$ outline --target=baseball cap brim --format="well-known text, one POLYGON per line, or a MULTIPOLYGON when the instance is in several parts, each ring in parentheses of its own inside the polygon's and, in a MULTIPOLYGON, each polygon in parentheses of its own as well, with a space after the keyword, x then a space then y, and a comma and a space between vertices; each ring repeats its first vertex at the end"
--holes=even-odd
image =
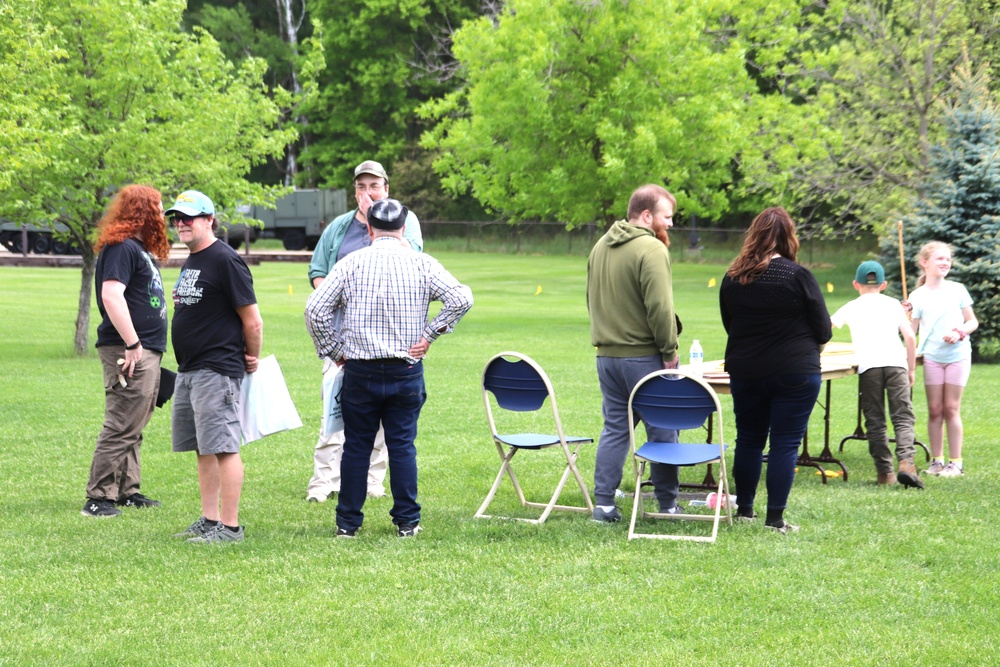
POLYGON ((215 215, 215 210, 213 202, 205 195, 197 191, 191 191, 189 190, 181 193, 172 207, 165 211, 165 215, 169 216, 171 213, 178 212, 188 216, 211 215, 215 215))

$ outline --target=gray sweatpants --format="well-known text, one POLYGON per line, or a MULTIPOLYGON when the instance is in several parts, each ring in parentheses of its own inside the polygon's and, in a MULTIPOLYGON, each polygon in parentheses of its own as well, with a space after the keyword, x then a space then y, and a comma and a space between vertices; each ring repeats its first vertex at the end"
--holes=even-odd
MULTIPOLYGON (((624 465, 629 453, 629 432, 639 423, 629 424, 627 406, 631 391, 640 380, 651 372, 664 369, 660 355, 642 357, 618 358, 597 356, 597 371, 603 398, 602 405, 604 425, 597 447, 595 467, 595 505, 614 505, 615 492, 621 483, 624 465)), ((650 468, 650 478, 654 486, 654 491, 662 512, 675 506, 679 490, 678 468, 674 466, 652 464, 650 468)), ((651 427, 646 423, 648 439, 663 442, 677 442, 678 431, 651 427)))

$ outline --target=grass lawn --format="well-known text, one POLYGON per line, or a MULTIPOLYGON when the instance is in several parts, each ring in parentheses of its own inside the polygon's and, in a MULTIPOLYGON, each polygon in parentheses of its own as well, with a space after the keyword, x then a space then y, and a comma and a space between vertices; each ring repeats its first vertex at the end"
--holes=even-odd
MULTIPOLYGON (((435 343, 426 362, 428 396, 417 441, 425 532, 415 540, 398 540, 389 519, 390 498, 367 501, 365 526, 356 540, 334 540, 333 505, 304 502, 319 421, 321 368, 302 323, 308 288, 304 264, 266 263, 253 268, 264 322, 265 354, 276 354, 306 427, 257 441, 245 449, 246 478, 241 514, 248 538, 240 545, 201 548, 170 538, 199 515, 194 456, 170 453, 169 412, 158 410, 144 434, 142 491, 164 502, 160 509, 127 511, 117 520, 95 520, 79 516, 94 443, 104 415, 97 353, 77 359, 71 349, 79 270, 0 268, 0 665, 674 665, 1000 665, 998 538, 1000 420, 989 416, 998 406, 1000 368, 976 365, 964 401, 967 475, 956 480, 926 478, 926 492, 878 487, 865 442, 848 442, 843 456, 852 476, 823 485, 812 469, 803 468, 793 488, 787 516, 803 530, 788 537, 772 534, 759 525, 724 526, 713 545, 626 539, 627 524, 604 527, 579 514, 553 514, 544 526, 472 518, 499 466, 484 417, 478 377, 491 354, 511 348, 533 356, 553 379, 567 432, 597 437, 601 428, 600 400, 584 298, 584 257, 441 253, 437 257, 474 292, 477 304, 452 334, 435 343)), ((697 336, 708 360, 722 357, 725 341, 711 279, 722 281, 722 264, 676 263, 674 295, 685 326, 682 353, 697 336)), ((853 296, 849 283, 860 256, 818 258, 815 271, 833 310, 853 296)), ((546 496, 559 474, 557 451, 524 457, 519 473, 529 491, 546 496)), ((833 445, 856 427, 856 378, 833 383, 833 445)), ((915 394, 919 439, 926 441, 926 404, 919 386, 915 394)), ((492 512, 520 512, 506 485, 492 512)), ((594 446, 583 450, 580 466, 591 489, 594 446)), ((818 408, 813 415, 811 449, 817 452, 823 428, 818 408)), ((728 442, 734 437, 729 397, 723 397, 728 442)), ((163 277, 172 286, 179 272, 171 268, 163 277)), ((686 472, 685 480, 700 479, 701 469, 686 472)), ((564 501, 580 501, 568 486, 564 501)), ((168 351, 164 366, 177 367, 168 351)))

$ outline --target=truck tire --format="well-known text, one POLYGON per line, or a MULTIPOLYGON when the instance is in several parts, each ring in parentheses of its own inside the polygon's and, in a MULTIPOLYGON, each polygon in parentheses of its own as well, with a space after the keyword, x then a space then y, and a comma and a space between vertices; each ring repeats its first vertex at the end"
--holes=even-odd
POLYGON ((48 254, 51 248, 51 238, 49 235, 40 233, 29 236, 29 244, 32 252, 39 255, 48 254))
POLYGON ((282 238, 284 249, 291 251, 296 251, 305 249, 307 245, 305 233, 303 229, 286 229, 282 238))
POLYGON ((59 255, 64 255, 69 254, 70 246, 69 242, 53 239, 51 246, 51 250, 52 254, 59 255))

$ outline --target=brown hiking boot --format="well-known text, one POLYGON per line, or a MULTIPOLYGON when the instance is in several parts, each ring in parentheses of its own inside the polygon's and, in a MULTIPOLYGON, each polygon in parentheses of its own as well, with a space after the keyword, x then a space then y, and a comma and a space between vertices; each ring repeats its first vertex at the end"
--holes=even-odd
POLYGON ((898 472, 897 479, 899 483, 908 488, 915 488, 924 489, 924 484, 920 478, 912 459, 908 460, 900 460, 898 466, 898 472))
POLYGON ((882 485, 891 485, 896 483, 896 474, 892 472, 882 473, 881 472, 877 474, 877 484, 882 485))

